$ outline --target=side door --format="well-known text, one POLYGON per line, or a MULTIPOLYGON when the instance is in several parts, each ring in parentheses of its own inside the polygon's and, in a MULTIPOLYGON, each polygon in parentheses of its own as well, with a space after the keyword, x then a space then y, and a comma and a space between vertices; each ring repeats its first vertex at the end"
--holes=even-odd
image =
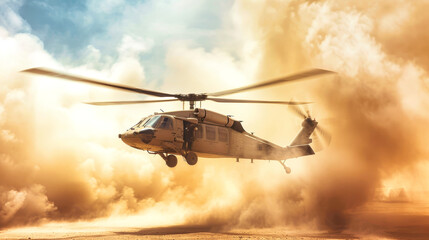
POLYGON ((184 140, 183 137, 184 129, 184 125, 183 120, 182 120, 175 118, 174 121, 174 143, 177 147, 181 149, 183 145, 184 140))

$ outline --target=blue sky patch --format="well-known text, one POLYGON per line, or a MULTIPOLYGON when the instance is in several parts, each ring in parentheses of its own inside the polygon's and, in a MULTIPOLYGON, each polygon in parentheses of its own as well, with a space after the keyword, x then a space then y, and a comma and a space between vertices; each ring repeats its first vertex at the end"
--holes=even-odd
MULTIPOLYGON (((191 47, 199 47, 209 50, 226 39, 224 28, 224 19, 228 14, 232 5, 232 0, 223 1, 159 0, 134 1, 112 0, 100 1, 90 0, 86 1, 34 0, 27 1, 7 1, 1 4, 1 8, 12 5, 28 27, 16 30, 20 32, 29 32, 42 40, 45 49, 60 62, 66 65, 76 66, 86 64, 88 48, 94 48, 100 51, 100 62, 92 66, 103 68, 110 65, 119 57, 118 49, 122 42, 124 36, 130 36, 136 39, 144 39, 151 42, 151 48, 139 55, 139 59, 145 68, 147 78, 160 79, 165 69, 165 57, 168 47, 177 42, 185 42, 191 47)), ((7 21, 0 21, 1 25, 8 25, 7 21)))

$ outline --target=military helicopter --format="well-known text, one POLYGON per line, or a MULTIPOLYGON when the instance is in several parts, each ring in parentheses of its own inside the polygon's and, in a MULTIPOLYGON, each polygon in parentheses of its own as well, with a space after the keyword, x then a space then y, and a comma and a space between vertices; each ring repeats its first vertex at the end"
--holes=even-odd
POLYGON ((176 166, 178 161, 176 155, 182 155, 189 165, 195 165, 198 161, 198 157, 211 158, 235 158, 238 163, 240 159, 261 160, 274 160, 279 162, 288 174, 292 170, 284 164, 287 159, 316 154, 311 146, 312 141, 310 137, 316 129, 324 136, 329 135, 318 126, 318 122, 310 116, 309 112, 305 113, 296 106, 310 103, 310 102, 254 100, 221 98, 218 97, 231 94, 303 79, 333 73, 323 69, 313 69, 295 74, 238 88, 212 93, 205 93, 173 94, 155 91, 119 84, 112 83, 69 74, 44 68, 32 68, 21 71, 23 72, 80 82, 136 93, 165 98, 158 100, 118 101, 102 102, 87 102, 87 104, 98 105, 117 105, 151 103, 178 101, 189 102, 189 110, 155 113, 144 118, 119 136, 122 141, 131 147, 147 151, 151 154, 157 154, 162 157, 168 167, 172 168, 176 166), (210 101, 225 103, 256 103, 290 105, 295 113, 303 117, 302 128, 289 146, 283 147, 258 137, 244 130, 241 122, 234 119, 229 116, 205 109, 195 107, 195 102, 210 101))

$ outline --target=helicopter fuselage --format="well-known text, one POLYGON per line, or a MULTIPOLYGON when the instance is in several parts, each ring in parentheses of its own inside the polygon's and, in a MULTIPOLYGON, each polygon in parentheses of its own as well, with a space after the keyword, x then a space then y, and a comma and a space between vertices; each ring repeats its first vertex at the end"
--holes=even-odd
POLYGON ((185 156, 189 152, 193 152, 198 156, 208 158, 227 158, 265 160, 283 160, 304 155, 315 154, 310 147, 282 147, 247 132, 243 129, 240 122, 232 119, 228 116, 223 115, 204 109, 197 109, 172 112, 157 113, 143 119, 137 124, 118 136, 125 142, 132 147, 154 153, 181 155, 185 156))

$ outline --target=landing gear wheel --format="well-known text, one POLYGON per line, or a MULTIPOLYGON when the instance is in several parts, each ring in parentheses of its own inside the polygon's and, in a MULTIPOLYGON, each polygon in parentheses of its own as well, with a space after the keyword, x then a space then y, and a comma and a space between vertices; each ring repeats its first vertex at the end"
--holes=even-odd
POLYGON ((291 169, 285 165, 285 160, 278 160, 279 162, 284 168, 287 174, 290 174, 291 173, 291 169))
POLYGON ((166 161, 166 165, 171 168, 175 167, 177 164, 177 157, 174 155, 168 155, 165 161, 166 161))
POLYGON ((190 165, 194 165, 196 164, 198 160, 198 156, 193 152, 188 152, 185 156, 186 162, 190 165))

